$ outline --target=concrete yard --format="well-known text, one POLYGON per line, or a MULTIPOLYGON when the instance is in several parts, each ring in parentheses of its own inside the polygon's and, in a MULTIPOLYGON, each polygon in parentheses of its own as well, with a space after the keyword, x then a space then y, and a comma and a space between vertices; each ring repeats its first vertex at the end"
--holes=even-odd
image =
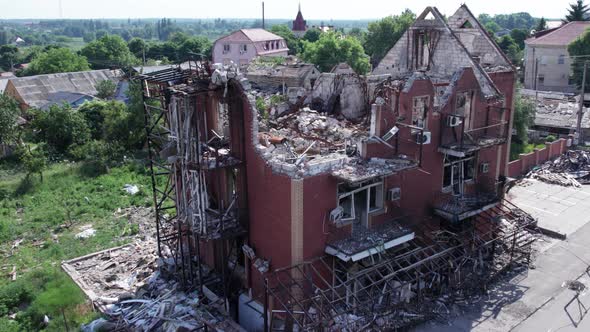
POLYGON ((572 234, 590 220, 590 185, 584 185, 580 188, 559 186, 531 179, 524 179, 521 183, 513 187, 505 197, 510 201, 537 219, 539 227, 568 236, 572 234))

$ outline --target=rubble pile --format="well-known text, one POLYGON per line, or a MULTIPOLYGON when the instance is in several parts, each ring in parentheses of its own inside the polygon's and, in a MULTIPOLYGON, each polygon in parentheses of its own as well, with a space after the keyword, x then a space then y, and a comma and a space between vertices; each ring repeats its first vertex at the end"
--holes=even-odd
POLYGON ((579 187, 583 184, 590 184, 590 153, 579 150, 570 150, 565 153, 554 160, 545 162, 543 165, 536 167, 527 174, 526 177, 536 179, 545 182, 558 185, 579 187))
POLYGON ((301 153, 307 149, 308 155, 317 154, 324 154, 344 149, 346 144, 352 144, 368 137, 366 126, 354 124, 346 120, 340 120, 333 117, 322 115, 318 112, 307 108, 303 108, 298 112, 276 119, 276 125, 272 126, 269 131, 270 135, 288 138, 295 152, 301 153), (315 142, 314 146, 311 148, 308 147, 315 142))
POLYGON ((110 249, 64 262, 61 266, 84 291, 95 305, 102 308, 128 297, 140 287, 144 285, 156 269, 157 256, 155 250, 157 245, 154 240, 137 242, 138 243, 110 249))
MULTIPOLYGON (((223 302, 212 291, 204 290, 204 296, 200 296, 195 292, 188 293, 181 290, 178 282, 173 278, 177 271, 173 257, 163 258, 157 256, 156 230, 153 222, 154 212, 152 208, 132 207, 124 209, 119 209, 113 214, 118 218, 126 218, 129 223, 138 225, 139 233, 134 236, 134 243, 102 251, 63 262, 61 267, 83 291, 97 309, 106 315, 106 319, 102 317, 81 328, 87 332, 113 330, 136 331, 191 331, 199 329, 206 325, 214 330, 233 331, 240 331, 239 327, 223 313, 223 302)), ((210 276, 210 271, 204 266, 202 272, 205 276, 210 276)), ((163 247, 163 256, 170 257, 170 251, 163 247)))
POLYGON ((239 326, 227 319, 220 309, 223 307, 223 303, 216 302, 205 304, 210 300, 198 296, 197 292, 187 293, 179 290, 179 286, 176 282, 163 279, 157 271, 151 276, 146 285, 137 291, 134 298, 123 300, 107 308, 105 312, 108 316, 108 320, 100 319, 83 328, 83 331, 98 331, 102 328, 116 326, 124 326, 131 331, 194 331, 206 326, 211 327, 215 330, 232 331, 241 331, 239 326))

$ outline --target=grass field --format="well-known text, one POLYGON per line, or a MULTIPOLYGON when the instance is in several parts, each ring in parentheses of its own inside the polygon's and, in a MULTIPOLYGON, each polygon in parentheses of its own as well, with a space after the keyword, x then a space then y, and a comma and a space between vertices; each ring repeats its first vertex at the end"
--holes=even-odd
POLYGON ((0 273, 0 331, 31 331, 43 328, 49 331, 65 331, 62 308, 71 329, 76 331, 79 325, 94 318, 94 314, 77 287, 60 268, 60 261, 69 259, 129 242, 127 234, 128 224, 127 219, 117 219, 113 214, 117 209, 132 206, 150 206, 150 179, 143 164, 133 163, 111 169, 108 174, 97 176, 86 176, 82 165, 71 163, 53 164, 43 175, 43 182, 38 176, 26 177, 17 164, 1 163, 0 168, 0 273), (83 225, 91 225, 96 231, 95 236, 85 239, 75 238, 83 225), (140 192, 132 197, 122 189, 125 184, 139 185, 140 192), (51 319, 48 325, 41 324, 45 314, 51 319), (16 280, 12 281, 12 271, 16 271, 16 280))

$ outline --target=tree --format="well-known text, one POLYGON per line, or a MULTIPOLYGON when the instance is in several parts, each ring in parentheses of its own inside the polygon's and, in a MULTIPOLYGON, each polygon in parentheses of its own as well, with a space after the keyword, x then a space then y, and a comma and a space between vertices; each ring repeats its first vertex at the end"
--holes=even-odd
MULTIPOLYGON (((568 52, 573 60, 571 64, 572 78, 576 84, 578 88, 581 88, 583 76, 584 61, 587 61, 586 55, 590 54, 590 33, 586 31, 572 42, 568 46, 568 52), (583 57, 576 57, 581 56, 583 57)), ((586 86, 586 92, 590 91, 590 74, 587 73, 586 86)))
POLYGON ((90 69, 89 63, 84 56, 77 55, 67 48, 55 48, 38 54, 30 63, 24 73, 26 76, 44 74, 85 71, 90 69))
POLYGON ((517 66, 519 65, 520 59, 520 50, 518 46, 515 42, 510 35, 505 35, 500 39, 499 43, 498 43, 503 52, 510 58, 511 62, 517 66))
POLYGON ((0 94, 0 144, 11 144, 15 143, 18 137, 18 124, 17 120, 20 114, 20 109, 17 101, 11 97, 4 94, 0 94))
POLYGON ((534 122, 536 111, 536 106, 533 101, 528 99, 517 93, 515 96, 515 102, 513 127, 516 132, 516 136, 520 142, 526 144, 528 141, 528 128, 534 124, 534 122))
POLYGON ((510 35, 514 41, 518 46, 520 50, 523 50, 525 45, 524 41, 527 39, 528 35, 529 35, 528 30, 520 29, 515 29, 511 30, 510 35))
POLYGON ((46 142, 51 151, 60 154, 66 153, 69 147, 74 144, 81 145, 90 140, 90 131, 83 115, 79 112, 73 109, 68 105, 59 106, 53 104, 48 111, 41 111, 37 110, 33 111, 33 118, 31 126, 35 134, 36 141, 41 142, 46 142))
POLYGON ((146 42, 142 39, 137 37, 132 39, 128 42, 128 47, 131 53, 135 56, 142 59, 144 52, 148 51, 147 50, 147 46, 146 42))
POLYGON ((89 43, 95 40, 96 38, 96 34, 92 32, 88 32, 83 35, 83 40, 85 43, 89 43))
POLYGON ((568 13, 563 21, 564 23, 576 21, 589 21, 588 12, 590 10, 586 4, 585 6, 583 0, 578 0, 574 3, 570 4, 570 8, 568 9, 568 13))
POLYGON ((95 68, 124 67, 140 63, 130 51, 125 41, 119 35, 106 35, 88 44, 81 50, 81 54, 87 57, 89 61, 93 66, 95 68))
POLYGON ((96 87, 97 93, 97 97, 101 99, 108 99, 112 98, 115 94, 117 86, 112 80, 108 79, 107 79, 98 83, 96 87))
POLYGON ((40 313, 56 316, 60 315, 63 319, 64 327, 60 327, 55 330, 69 331, 69 328, 66 317, 66 310, 84 302, 84 297, 79 288, 72 282, 64 280, 56 280, 48 283, 45 287, 46 289, 36 297, 32 304, 33 309, 40 313))
POLYGON ((190 37, 185 40, 178 46, 177 51, 179 61, 184 61, 189 59, 189 53, 194 53, 202 55, 205 58, 209 58, 211 50, 212 45, 210 41, 205 37, 200 36, 196 37, 190 37))
POLYGON ((371 58, 373 64, 377 64, 395 44, 412 24, 416 18, 415 14, 408 9, 406 9, 400 16, 389 16, 368 25, 368 32, 365 39, 364 46, 366 52, 371 58))
POLYGON ((1 67, 7 70, 11 70, 16 63, 18 58, 18 48, 12 45, 4 45, 0 46, 0 67, 1 67))
POLYGON ((502 29, 495 21, 488 21, 484 26, 487 31, 493 36, 494 34, 502 29))
POLYGON ((308 61, 316 65, 323 71, 329 71, 336 65, 343 62, 348 63, 358 74, 364 74, 368 72, 370 68, 369 58, 365 53, 361 43, 355 38, 350 36, 346 37, 334 32, 322 33, 319 40, 314 43, 303 41, 303 51, 302 56, 303 60, 308 61))
POLYGON ((300 53, 302 50, 301 45, 302 47, 301 41, 295 36, 290 28, 286 25, 273 25, 270 30, 273 33, 285 39, 286 42, 289 49, 289 54, 295 55, 300 53))
POLYGON ((538 22, 537 26, 535 27, 535 31, 537 32, 547 30, 548 28, 546 20, 542 17, 538 22))
POLYGON ((303 39, 309 42, 315 42, 318 40, 319 40, 321 34, 321 30, 314 28, 310 29, 308 29, 303 36, 303 39))
POLYGON ((23 146, 19 154, 20 155, 20 159, 26 172, 26 178, 29 179, 31 175, 35 174, 39 174, 41 182, 43 182, 43 172, 47 167, 47 157, 42 145, 39 146, 34 149, 32 149, 30 145, 25 145, 27 146, 23 146))

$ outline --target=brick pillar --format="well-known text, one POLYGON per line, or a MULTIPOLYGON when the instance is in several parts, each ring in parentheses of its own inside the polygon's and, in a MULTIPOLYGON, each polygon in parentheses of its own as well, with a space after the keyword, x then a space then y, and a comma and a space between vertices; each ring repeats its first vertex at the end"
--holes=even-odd
POLYGON ((291 257, 292 264, 296 264, 303 261, 303 181, 302 179, 292 179, 291 182, 291 257))
POLYGON ((545 144, 546 148, 548 151, 548 159, 551 159, 552 157, 552 143, 546 142, 545 144))
MULTIPOLYGON (((292 179, 291 182, 291 262, 293 265, 303 262, 303 186, 304 180, 300 179, 292 179)), ((304 297, 303 290, 298 287, 293 287, 291 290, 293 297, 300 299, 304 297)), ((297 280, 301 279, 304 277, 298 269, 291 269, 291 277, 297 280)), ((301 308, 296 305, 295 310, 305 310, 305 308, 301 308)))

